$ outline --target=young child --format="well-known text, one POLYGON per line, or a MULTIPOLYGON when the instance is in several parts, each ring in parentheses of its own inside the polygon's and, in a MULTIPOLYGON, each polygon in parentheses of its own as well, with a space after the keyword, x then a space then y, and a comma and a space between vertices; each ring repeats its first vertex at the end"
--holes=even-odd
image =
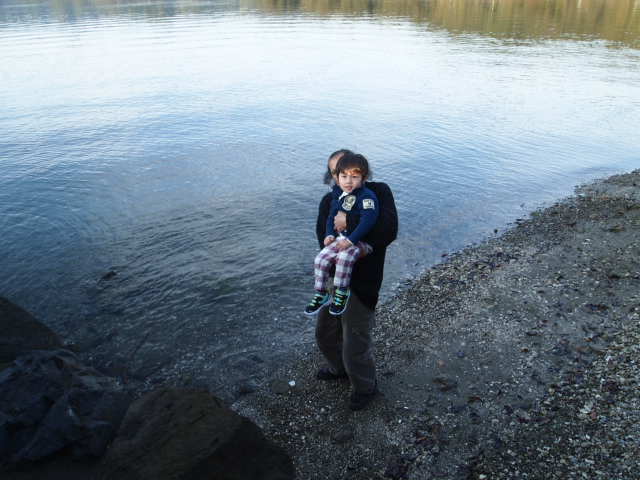
POLYGON ((336 166, 337 184, 332 189, 333 198, 327 222, 324 247, 315 258, 314 267, 315 285, 316 294, 305 309, 305 314, 312 315, 317 313, 331 298, 327 290, 327 284, 333 264, 335 266, 333 299, 329 307, 329 313, 333 315, 341 315, 346 308, 350 295, 350 283, 353 266, 363 251, 370 253, 373 248, 361 240, 373 227, 378 217, 378 201, 374 193, 363 184, 369 175, 369 167, 365 156, 355 154, 342 156, 336 166), (349 231, 336 232, 334 228, 334 218, 338 211, 351 212, 359 215, 358 224, 349 231))

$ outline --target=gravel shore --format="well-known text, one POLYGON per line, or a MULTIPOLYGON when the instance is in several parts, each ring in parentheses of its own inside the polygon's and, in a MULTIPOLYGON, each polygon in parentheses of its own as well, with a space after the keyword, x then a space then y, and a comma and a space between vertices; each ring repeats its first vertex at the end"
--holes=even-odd
POLYGON ((580 479, 585 478, 640 479, 640 325, 640 169, 577 188, 574 196, 532 214, 502 235, 449 256, 378 309, 375 351, 381 393, 369 408, 358 413, 348 410, 349 382, 319 383, 313 375, 323 363, 317 351, 307 345, 294 362, 282 367, 265 386, 236 400, 232 408, 258 422, 268 435, 292 454, 299 479, 580 479))

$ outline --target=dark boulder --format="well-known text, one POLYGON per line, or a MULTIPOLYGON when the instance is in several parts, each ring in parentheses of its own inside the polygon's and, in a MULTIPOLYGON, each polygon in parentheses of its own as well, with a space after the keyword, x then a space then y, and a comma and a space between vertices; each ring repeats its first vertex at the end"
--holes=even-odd
POLYGON ((23 309, 4 298, 0 296, 0 364, 5 364, 13 361, 16 357, 32 350, 38 350, 57 349, 62 347, 62 343, 56 334, 23 309))
POLYGON ((98 479, 137 480, 151 478, 155 480, 174 479, 205 480, 283 480, 295 478, 292 461, 284 451, 266 439, 259 428, 255 424, 224 406, 220 400, 205 391, 193 390, 161 389, 145 395, 130 406, 116 438, 104 458, 98 479))
POLYGON ((65 350, 51 351, 35 351, 17 358, 11 366, 0 372, 0 463, 4 469, 24 468, 33 462, 45 460, 60 452, 75 459, 81 460, 100 457, 115 434, 131 400, 129 394, 121 390, 115 380, 83 365, 72 352, 65 350))

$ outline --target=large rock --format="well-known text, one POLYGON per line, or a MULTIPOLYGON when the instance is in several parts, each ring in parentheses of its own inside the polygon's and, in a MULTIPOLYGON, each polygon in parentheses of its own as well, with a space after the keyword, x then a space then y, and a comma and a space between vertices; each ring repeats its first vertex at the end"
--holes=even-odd
POLYGON ((115 434, 131 400, 129 395, 120 388, 115 379, 106 377, 82 364, 73 353, 65 350, 52 351, 35 351, 17 358, 12 365, 0 373, 0 463, 4 469, 23 468, 35 461, 45 460, 61 452, 72 458, 80 460, 100 457, 115 434))
POLYGON ((0 296, 0 364, 4 364, 12 361, 20 355, 32 350, 44 350, 62 348, 62 343, 56 334, 23 309, 4 298, 0 296))
POLYGON ((282 480, 295 478, 291 459, 278 447, 265 439, 261 431, 255 424, 224 406, 221 401, 206 391, 163 389, 148 394, 133 403, 127 413, 116 438, 104 458, 99 478, 103 480, 116 478, 120 480, 164 479, 181 480, 282 480))

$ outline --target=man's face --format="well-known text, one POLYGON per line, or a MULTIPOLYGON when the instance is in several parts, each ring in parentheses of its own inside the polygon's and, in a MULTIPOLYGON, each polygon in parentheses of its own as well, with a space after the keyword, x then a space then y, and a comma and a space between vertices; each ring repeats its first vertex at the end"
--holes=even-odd
POLYGON ((351 169, 353 170, 346 170, 339 173, 338 178, 338 184, 343 191, 344 192, 350 193, 354 190, 362 186, 363 181, 363 177, 359 170, 351 169))

